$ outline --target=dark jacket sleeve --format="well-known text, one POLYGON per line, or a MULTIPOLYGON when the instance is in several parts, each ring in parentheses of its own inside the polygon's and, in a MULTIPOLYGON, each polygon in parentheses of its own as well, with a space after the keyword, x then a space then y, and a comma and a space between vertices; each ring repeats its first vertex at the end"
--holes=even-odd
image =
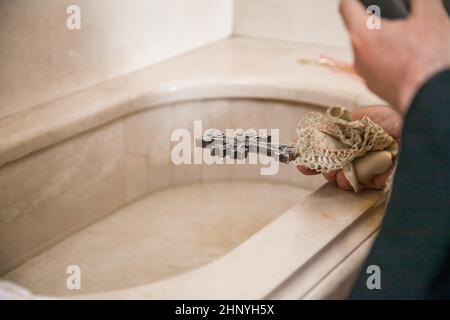
POLYGON ((350 296, 354 299, 411 299, 450 298, 450 139, 450 69, 434 76, 418 91, 406 116, 403 130, 401 151, 391 196, 380 233, 368 257, 350 296), (369 265, 378 265, 381 271, 381 289, 368 289, 366 282, 370 274, 366 273, 369 265))

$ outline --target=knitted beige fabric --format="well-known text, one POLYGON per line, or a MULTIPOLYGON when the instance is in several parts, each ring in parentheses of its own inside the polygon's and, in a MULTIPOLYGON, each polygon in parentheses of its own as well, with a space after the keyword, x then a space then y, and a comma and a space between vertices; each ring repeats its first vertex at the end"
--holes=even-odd
POLYGON ((312 112, 307 114, 299 123, 297 129, 297 136, 298 138, 296 146, 297 157, 295 163, 322 173, 342 169, 350 164, 354 159, 365 156, 369 151, 380 151, 385 149, 395 143, 395 140, 388 134, 382 128, 366 116, 360 120, 352 121, 349 113, 344 107, 332 107, 328 109, 326 114, 312 112))

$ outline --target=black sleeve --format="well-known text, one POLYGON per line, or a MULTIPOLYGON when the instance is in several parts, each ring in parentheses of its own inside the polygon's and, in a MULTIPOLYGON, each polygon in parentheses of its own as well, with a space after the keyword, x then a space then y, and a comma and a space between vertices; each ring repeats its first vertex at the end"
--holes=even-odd
POLYGON ((350 296, 353 299, 410 299, 450 298, 450 115, 450 69, 434 76, 418 91, 405 118, 402 139, 402 146, 392 192, 387 211, 380 233, 368 257, 350 296), (368 289, 366 283, 369 276, 366 272, 369 265, 379 265, 381 272, 381 289, 368 289))

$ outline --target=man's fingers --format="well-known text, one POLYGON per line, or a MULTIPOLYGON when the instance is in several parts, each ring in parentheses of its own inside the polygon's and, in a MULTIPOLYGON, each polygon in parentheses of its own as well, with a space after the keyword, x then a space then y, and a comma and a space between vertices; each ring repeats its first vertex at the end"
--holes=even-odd
POLYGON ((367 23, 366 25, 367 17, 366 10, 362 4, 356 0, 341 0, 339 8, 341 15, 348 30, 351 34, 365 32, 367 29, 367 23))
POLYGON ((386 172, 373 178, 371 182, 372 185, 375 186, 376 189, 383 189, 386 185, 391 175, 394 168, 394 165, 392 165, 386 172))
POLYGON ((440 14, 444 13, 446 14, 444 6, 442 0, 411 0, 411 11, 413 16, 420 17, 424 17, 431 18, 430 15, 436 14, 440 14))
POLYGON ((338 171, 331 171, 333 172, 325 173, 322 175, 330 182, 334 182, 335 184, 336 180, 336 176, 338 171))
MULTIPOLYGON (((324 177, 331 183, 336 183, 339 188, 346 190, 354 190, 350 183, 345 176, 344 172, 341 170, 337 170, 339 171, 335 171, 328 173, 323 173, 324 177)), ((384 188, 391 175, 394 168, 393 164, 386 172, 373 178, 371 182, 363 186, 366 189, 375 189, 379 190, 384 188)), ((300 166, 299 169, 300 171, 300 166)))
POLYGON ((302 174, 307 175, 315 175, 320 174, 317 171, 307 168, 303 166, 297 166, 297 168, 302 174))
POLYGON ((337 172, 336 177, 336 182, 339 187, 344 190, 353 190, 353 188, 345 176, 343 171, 341 170, 337 172))
POLYGON ((379 125, 390 135, 396 139, 402 138, 401 137, 403 121, 402 117, 395 111, 390 107, 382 105, 375 105, 362 108, 356 109, 351 113, 353 120, 359 120, 366 116, 379 125))

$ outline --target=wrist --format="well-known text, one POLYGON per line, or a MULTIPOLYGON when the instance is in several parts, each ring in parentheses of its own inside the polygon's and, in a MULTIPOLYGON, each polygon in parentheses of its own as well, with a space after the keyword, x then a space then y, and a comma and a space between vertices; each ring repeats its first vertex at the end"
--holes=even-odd
POLYGON ((424 78, 415 77, 404 81, 403 82, 399 90, 399 98, 397 102, 397 108, 399 112, 404 116, 407 112, 417 91, 418 91, 422 83, 425 81, 424 78))
POLYGON ((435 75, 444 70, 450 67, 450 65, 446 66, 442 65, 440 67, 436 66, 433 68, 427 68, 429 69, 422 68, 421 72, 416 71, 405 77, 400 88, 399 100, 397 104, 398 110, 402 115, 406 114, 415 96, 422 86, 435 75))

